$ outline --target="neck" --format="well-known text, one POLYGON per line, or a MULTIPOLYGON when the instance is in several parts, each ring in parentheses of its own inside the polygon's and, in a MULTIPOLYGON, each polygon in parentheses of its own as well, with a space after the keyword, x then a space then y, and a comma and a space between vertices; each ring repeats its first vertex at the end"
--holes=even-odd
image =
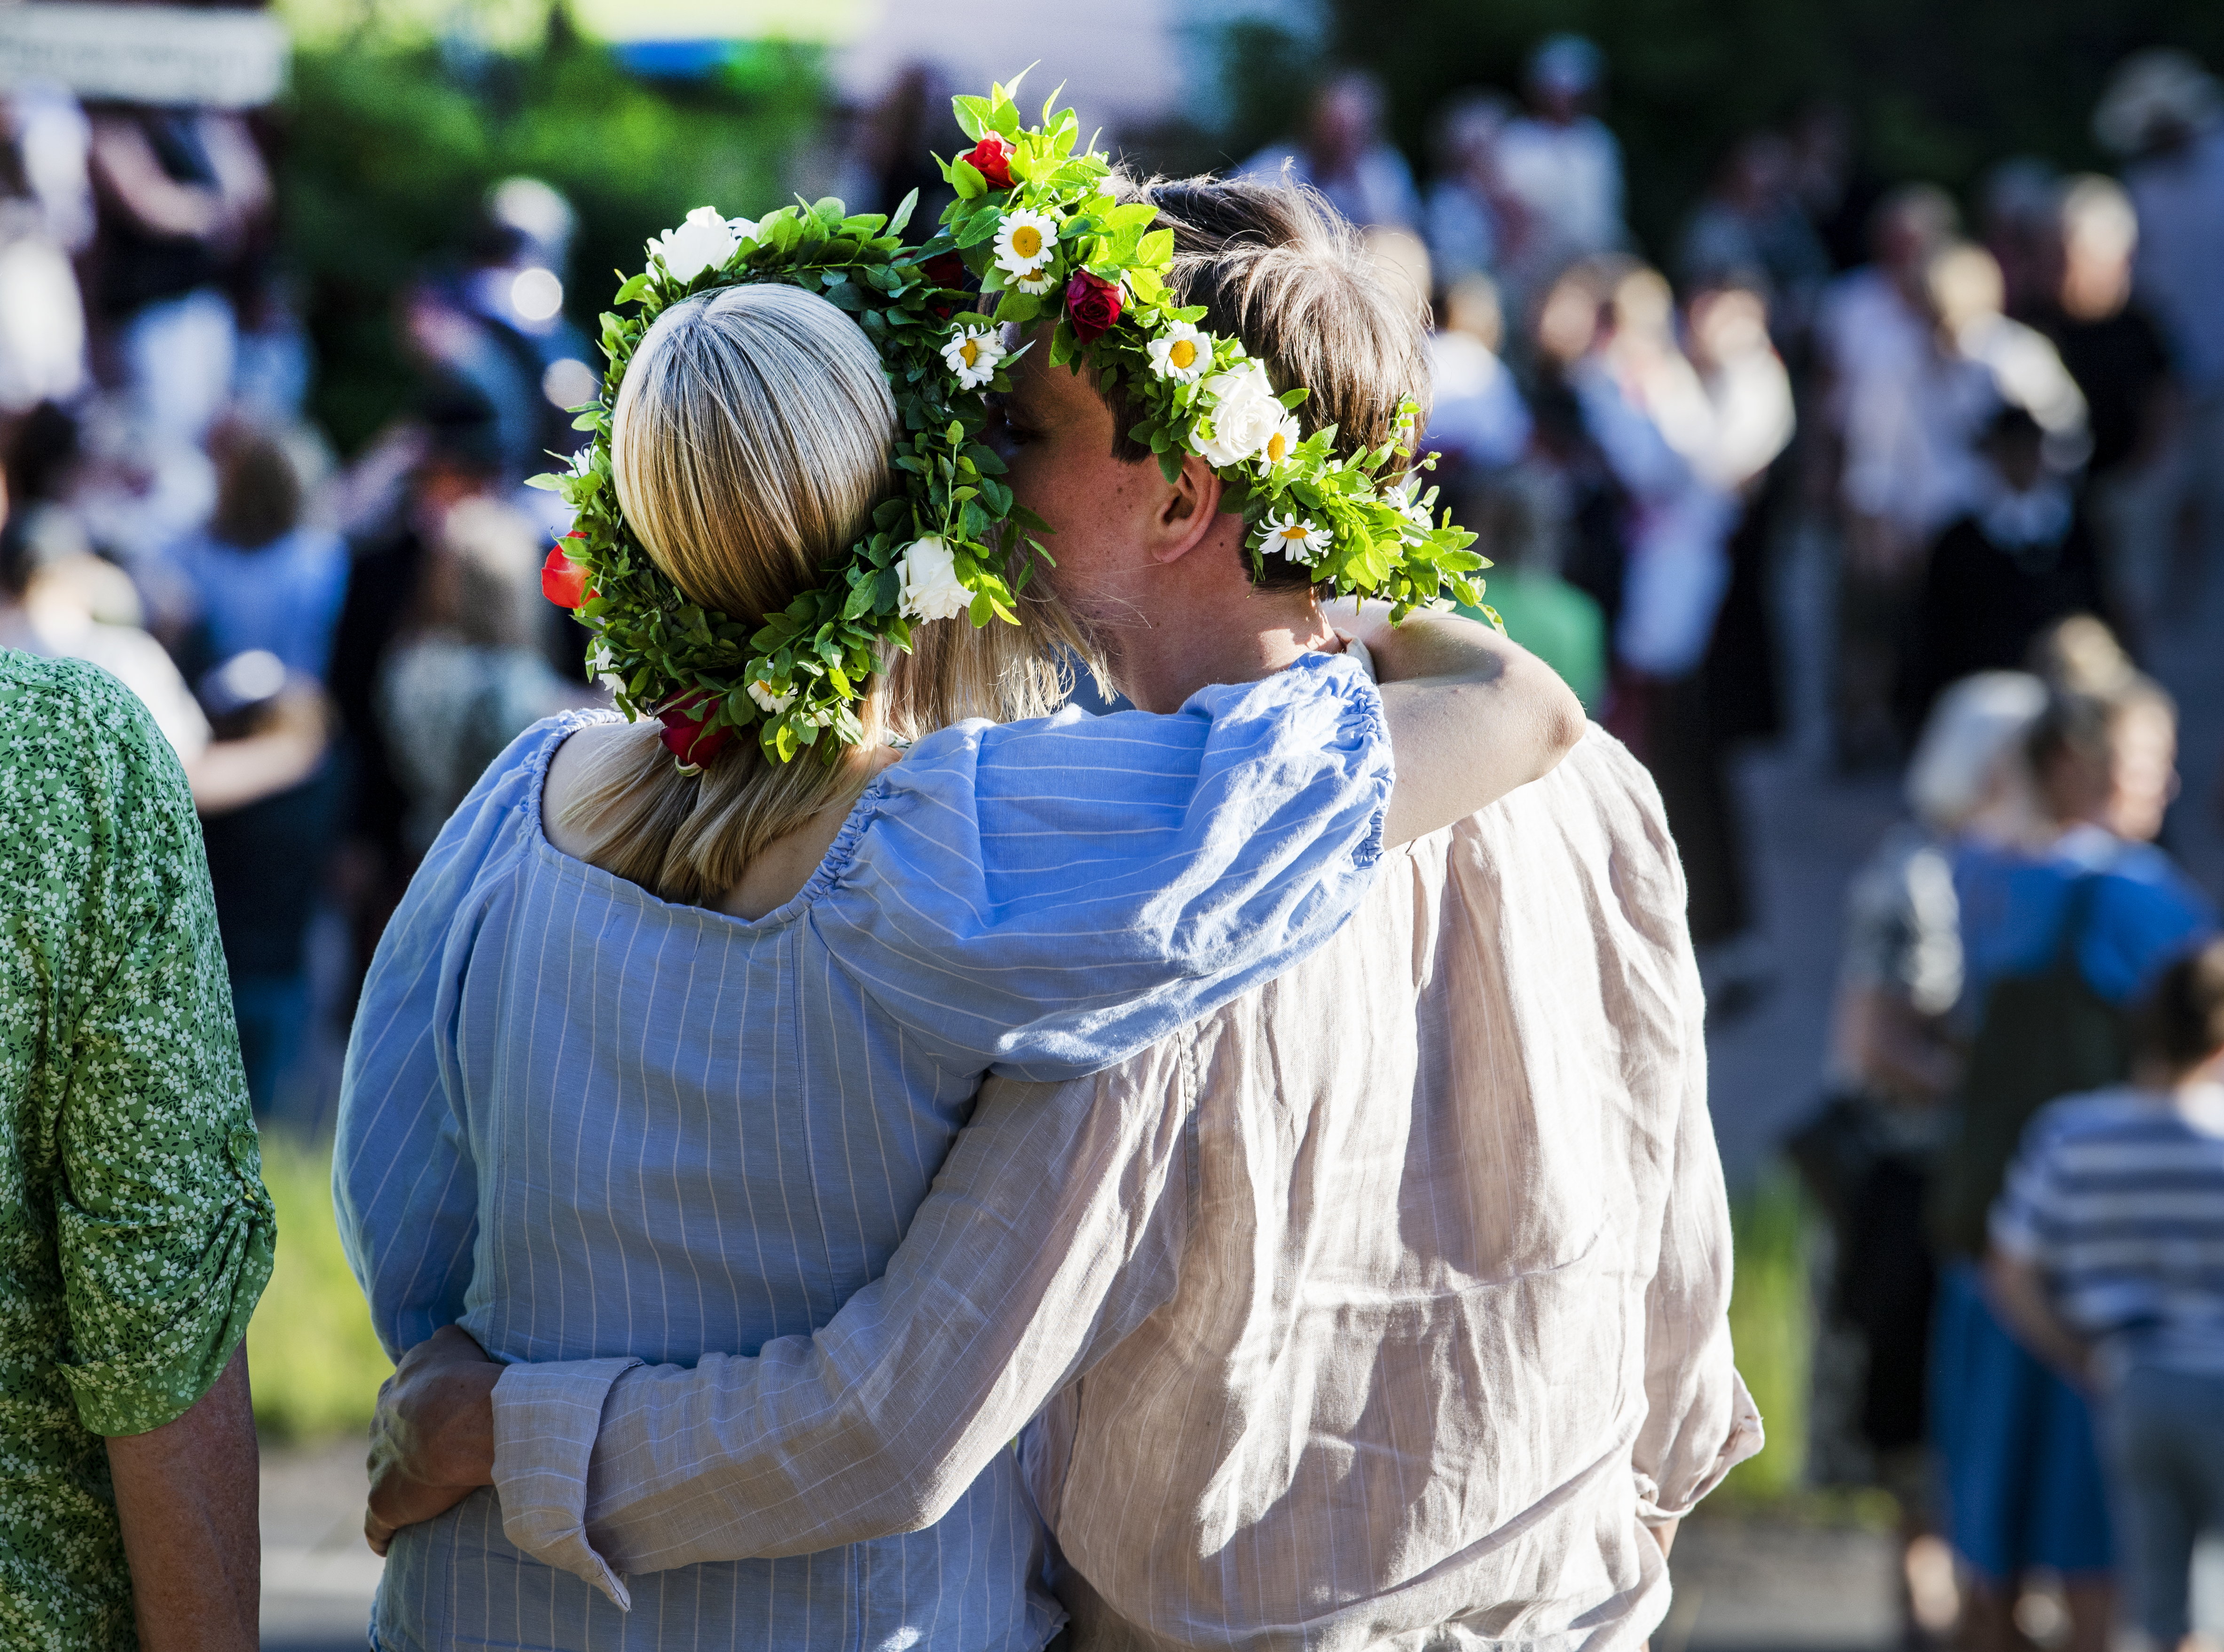
POLYGON ((1310 590, 1265 591, 1253 585, 1232 535, 1228 545, 1210 544, 1160 571, 1111 615, 1100 611, 1093 628, 1114 682, 1140 709, 1162 713, 1176 711, 1197 690, 1213 684, 1255 682, 1280 671, 1308 652, 1336 650, 1336 637, 1310 590))

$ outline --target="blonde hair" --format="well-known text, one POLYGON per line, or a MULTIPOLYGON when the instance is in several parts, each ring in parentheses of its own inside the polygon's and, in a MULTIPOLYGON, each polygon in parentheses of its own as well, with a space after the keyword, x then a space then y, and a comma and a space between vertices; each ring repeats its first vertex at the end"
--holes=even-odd
MULTIPOLYGON (((643 549, 688 600, 754 626, 822 581, 825 564, 866 533, 873 508, 890 491, 897 415, 877 351, 857 325, 825 300, 787 285, 767 283, 723 288, 675 304, 648 331, 630 363, 613 410, 612 475, 623 516, 643 549)), ((831 806, 849 807, 865 783, 869 765, 853 759, 829 764, 810 752, 784 764, 766 760, 746 728, 696 777, 678 772, 651 722, 598 748, 562 821, 585 842, 585 859, 669 900, 706 904, 736 886, 753 857, 831 806)), ((861 750, 911 740, 969 716, 1009 718, 1046 714, 1062 698, 1066 683, 1049 652, 1079 637, 1063 611, 1031 590, 1018 627, 995 623, 977 630, 962 618, 916 626, 910 655, 891 649, 855 709, 866 731, 861 750)))

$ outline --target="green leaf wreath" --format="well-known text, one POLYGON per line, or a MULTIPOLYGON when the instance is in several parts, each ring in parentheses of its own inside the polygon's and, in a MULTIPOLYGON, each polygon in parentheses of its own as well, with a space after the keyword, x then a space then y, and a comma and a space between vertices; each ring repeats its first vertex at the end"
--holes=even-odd
POLYGON ((533 480, 562 492, 577 520, 543 570, 543 589, 595 634, 587 663, 630 716, 657 716, 683 768, 707 760, 737 730, 753 727, 767 756, 783 762, 812 747, 829 760, 863 736, 854 707, 887 646, 909 648, 912 626, 964 616, 974 625, 1017 621, 1013 605, 1040 556, 1044 524, 1013 498, 1000 457, 982 441, 988 393, 1008 389, 1006 325, 1050 328, 1050 360, 1084 369, 1141 413, 1129 434, 1154 452, 1170 480, 1194 452, 1236 490, 1254 566, 1281 554, 1335 592, 1385 597, 1396 617, 1448 597, 1479 603, 1484 560, 1407 474, 1416 404, 1406 403, 1393 440, 1347 459, 1336 456, 1332 426, 1305 435, 1295 414, 1305 388, 1279 392, 1239 341, 1202 331, 1203 309, 1177 306, 1165 284, 1174 243, 1148 205, 1119 203, 1105 187, 1109 161, 1093 149, 1077 154, 1078 121, 1070 108, 1024 128, 1008 91, 996 85, 987 98, 957 98, 957 116, 975 148, 941 166, 957 194, 937 236, 921 248, 902 243, 911 199, 892 218, 850 214, 833 199, 780 209, 753 223, 704 208, 648 244, 648 268, 625 281, 601 325, 608 367, 600 400, 577 411, 591 439, 568 471, 533 480), (828 568, 826 580, 755 627, 688 602, 631 537, 610 480, 610 414, 633 351, 661 312, 696 293, 749 281, 784 281, 818 293, 852 315, 881 351, 899 415, 894 464, 904 485, 875 510, 871 533, 828 568))

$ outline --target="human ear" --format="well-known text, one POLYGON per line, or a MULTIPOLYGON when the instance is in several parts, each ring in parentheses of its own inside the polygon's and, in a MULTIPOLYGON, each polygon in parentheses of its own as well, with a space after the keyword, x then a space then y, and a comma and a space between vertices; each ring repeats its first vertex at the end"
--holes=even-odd
POLYGON ((1185 455, 1178 473, 1166 490, 1151 518, 1152 559, 1161 564, 1172 564, 1195 548, 1212 532, 1222 502, 1225 485, 1210 463, 1199 455, 1185 455))

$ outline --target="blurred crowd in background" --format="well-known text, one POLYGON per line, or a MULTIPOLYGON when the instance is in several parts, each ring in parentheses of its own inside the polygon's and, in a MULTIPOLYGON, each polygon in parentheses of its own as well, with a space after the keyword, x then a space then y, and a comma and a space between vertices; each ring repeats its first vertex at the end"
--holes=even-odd
MULTIPOLYGON (((2014 997, 2067 956, 2111 1015, 2215 924, 2210 898, 2154 845, 2176 791, 2174 706, 2143 667, 2151 640, 2224 559, 2224 96, 2199 62, 2161 49, 2117 64, 2092 123, 2118 171, 2063 175, 2043 155, 1995 165, 1963 203, 1927 180, 1875 176, 1846 110, 1818 101, 1740 137, 1651 259, 1632 232, 1605 56, 1585 38, 1538 40, 1519 86, 1462 92, 1435 109, 1423 166, 1387 137, 1398 89, 1355 69, 1327 74, 1279 141, 1235 165, 1318 189, 1432 314, 1434 479, 1494 562, 1488 597, 1512 635, 1549 659, 1657 777, 1686 865, 1692 923, 1718 1024, 1758 1003, 1772 979, 1731 760, 1812 704, 1828 763, 1849 774, 1908 767, 1909 819, 1854 883, 1826 1104, 1791 1144, 1829 1226, 1812 1466, 1819 1476, 1888 1485, 1904 1512, 1911 1621, 2011 1645, 2022 1575, 2052 1572, 2077 1643, 2099 1647, 2113 1561, 2094 1427, 2081 1394, 2019 1346, 1977 1284, 1991 1210, 2025 1119, 2055 1094, 2124 1079, 2131 1056, 2052 999, 2014 997), (1819 619, 1790 635, 1782 571, 1798 558, 1830 570, 1819 619)), ((561 503, 523 483, 574 450, 571 409, 596 394, 601 357, 571 318, 603 297, 599 272, 574 269, 575 202, 533 176, 498 180, 367 325, 408 372, 407 405, 341 456, 309 413, 317 360, 286 255, 271 126, 254 113, 95 103, 35 85, 0 94, 0 644, 97 661, 142 695, 179 751, 199 805, 257 1113, 312 1136, 328 1125, 353 986, 420 854, 490 757, 537 717, 590 701, 578 629, 538 590, 561 503)), ((824 186, 863 211, 922 191, 921 224, 939 208, 928 150, 955 140, 936 72, 913 67, 875 104, 832 111, 824 186)))

